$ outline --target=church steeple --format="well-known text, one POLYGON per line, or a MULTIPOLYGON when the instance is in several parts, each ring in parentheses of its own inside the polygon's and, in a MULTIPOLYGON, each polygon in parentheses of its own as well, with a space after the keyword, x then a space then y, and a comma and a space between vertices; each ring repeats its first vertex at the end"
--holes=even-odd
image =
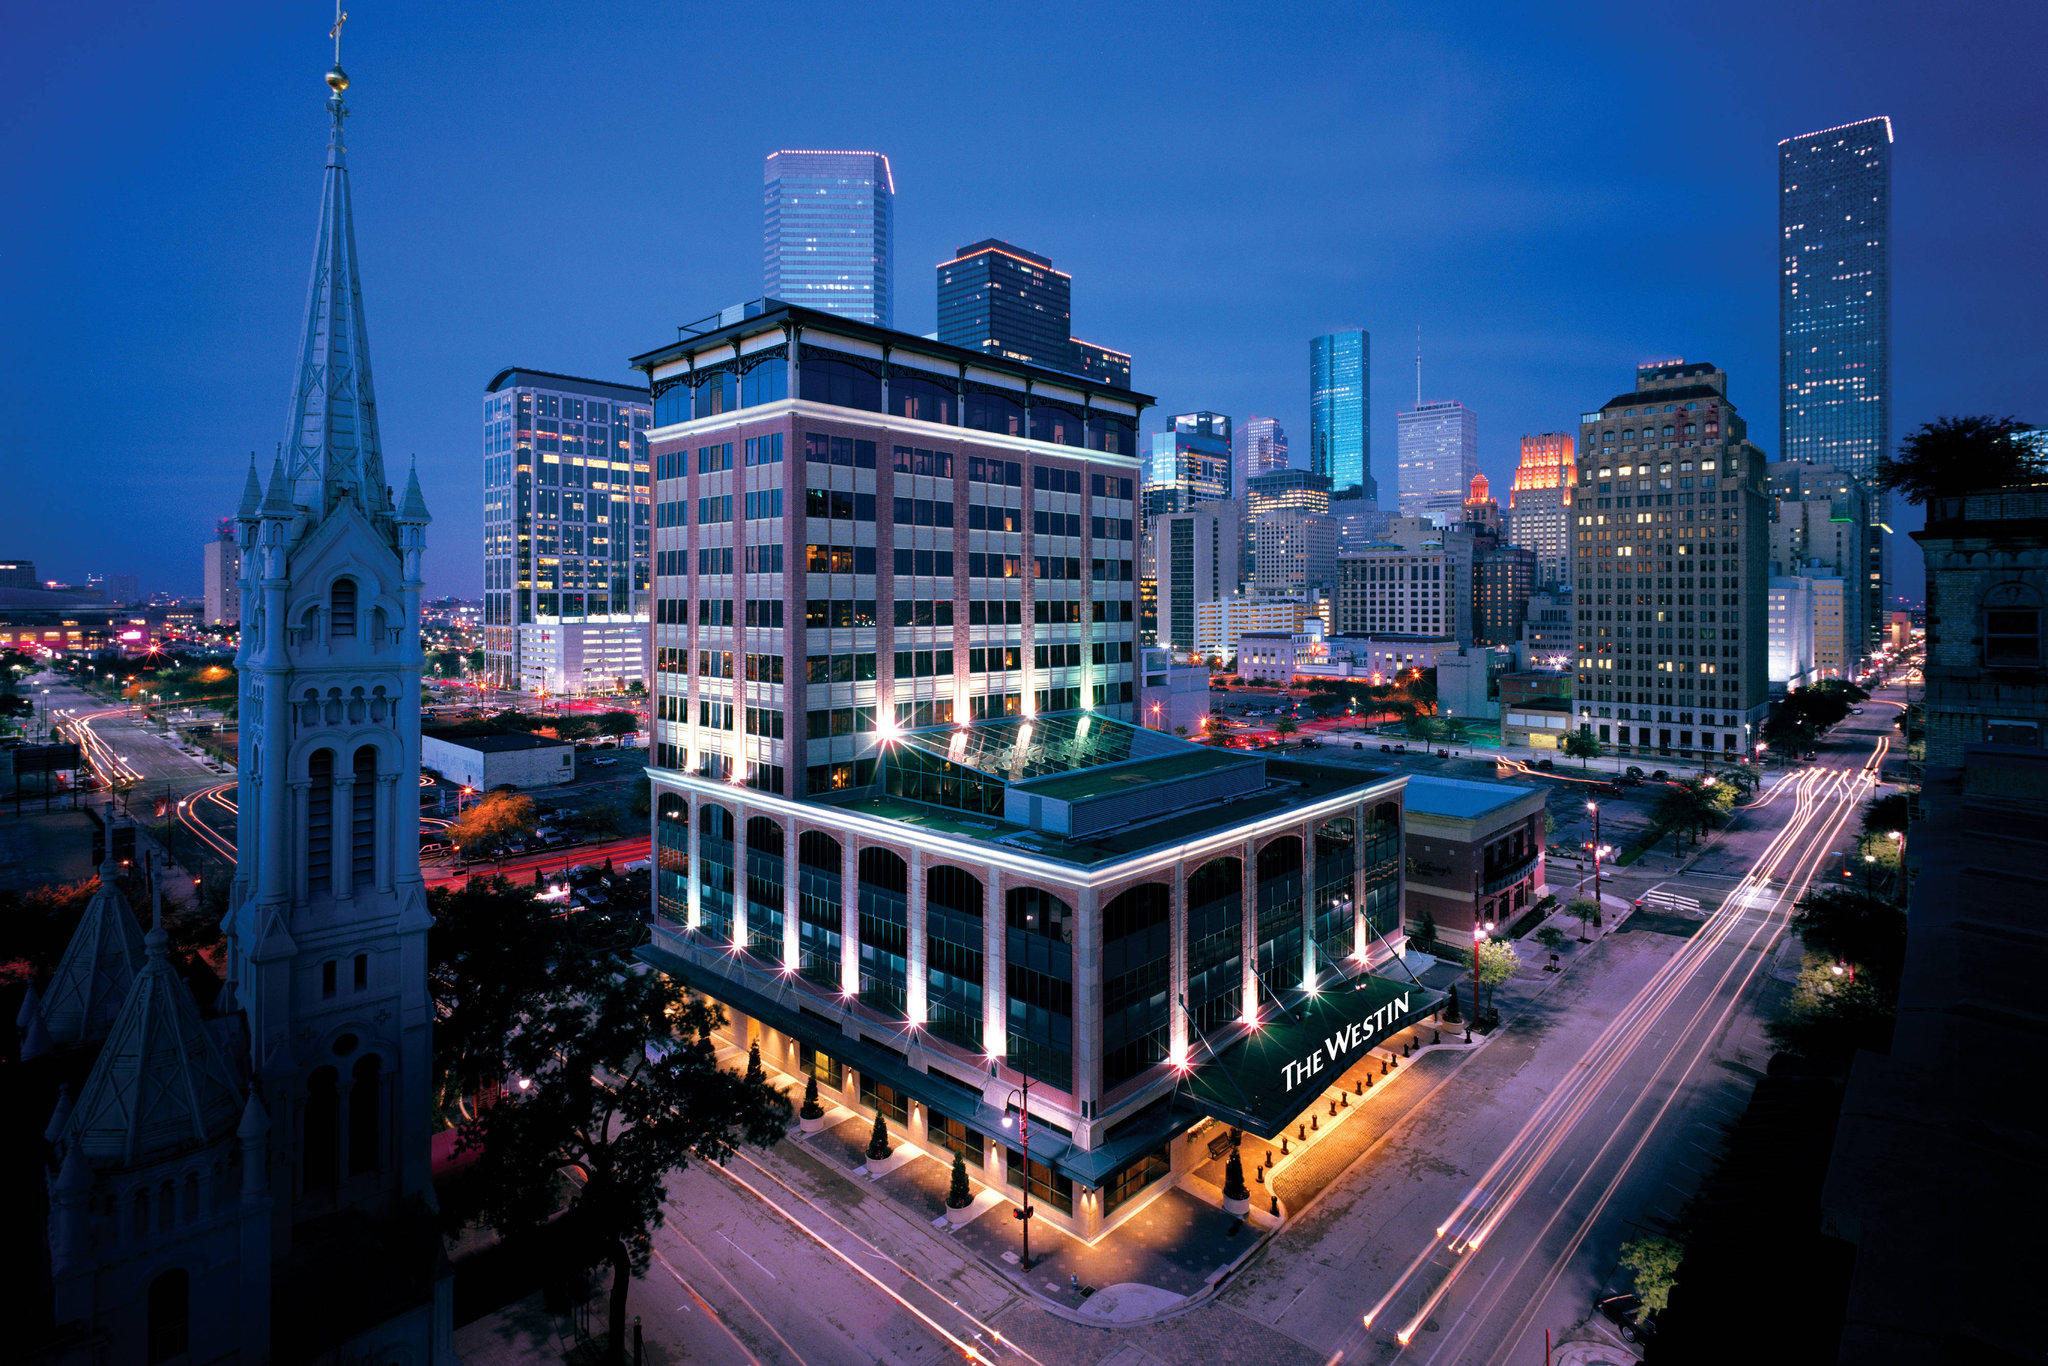
POLYGON ((385 482, 357 260, 343 132, 349 79, 338 63, 328 72, 330 132, 314 259, 287 441, 292 500, 319 519, 345 501, 374 518, 392 510, 385 482))

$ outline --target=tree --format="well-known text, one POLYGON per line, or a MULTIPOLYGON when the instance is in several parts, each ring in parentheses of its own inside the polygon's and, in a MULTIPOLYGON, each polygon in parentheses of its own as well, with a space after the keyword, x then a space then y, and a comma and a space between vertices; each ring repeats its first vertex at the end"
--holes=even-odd
POLYGON ((429 906, 435 920, 428 941, 428 980, 436 1011, 433 1058, 437 1091, 451 1108, 462 1097, 499 1082, 513 1071, 512 1043, 528 1012, 539 1008, 559 990, 573 990, 586 968, 572 922, 538 899, 539 886, 516 885, 500 877, 429 890, 429 906))
POLYGON ((2024 436, 2030 425, 2014 417, 1970 416, 1942 416, 1915 429, 1905 438, 1895 456, 1880 457, 1876 472, 1877 483, 1902 493, 1914 504, 2010 485, 2035 482, 2044 476, 2044 458, 2024 436))
POLYGON ((640 725, 640 717, 633 711, 613 709, 605 711, 594 718, 596 733, 605 736, 622 736, 636 733, 640 725))
POLYGON ((1720 824, 1732 808, 1734 791, 1716 780, 1690 778, 1667 785, 1660 793, 1653 811, 1653 818, 1662 825, 1687 831, 1694 841, 1706 830, 1720 824))
POLYGON ((1536 931, 1534 938, 1547 950, 1554 954, 1562 949, 1568 938, 1563 931, 1552 925, 1545 925, 1536 931))
POLYGON ((555 992, 521 1017, 508 1044, 509 1059, 529 1086, 484 1109, 458 1129, 457 1152, 477 1155, 463 1192, 475 1202, 473 1214, 501 1234, 537 1232, 551 1217, 566 1190, 570 1205, 552 1231, 572 1266, 611 1268, 608 1361, 623 1363, 631 1278, 648 1266, 652 1231, 664 1221, 667 1176, 694 1161, 724 1162, 743 1144, 765 1147, 780 1139, 789 1121, 789 1103, 772 1089, 720 1067, 710 1036, 725 1021, 720 1007, 690 998, 668 977, 634 966, 589 973, 581 990, 555 992))
POLYGON ((1779 1049, 1837 1073, 1847 1068, 1857 1049, 1888 1050, 1896 1006, 1889 986, 1872 976, 1855 977, 1840 963, 1820 953, 1806 954, 1791 1000, 1782 1014, 1766 1026, 1768 1035, 1779 1049))
POLYGON ((1498 985, 1512 978, 1521 966, 1519 957, 1510 941, 1489 939, 1478 945, 1476 974, 1478 982, 1485 989, 1488 1013, 1492 1010, 1494 990, 1498 985))
POLYGON ((947 1208, 958 1210, 968 1208, 974 1201, 963 1156, 957 1149, 954 1154, 948 1195, 946 1200, 947 1208))
POLYGON ((1291 717, 1282 716, 1275 721, 1274 730, 1284 748, 1287 737, 1296 733, 1299 727, 1291 717))
POLYGON ((449 827, 448 838, 467 857, 488 857, 530 834, 537 824, 533 801, 519 793, 493 793, 482 797, 460 815, 449 827))
POLYGON ((1809 950, 1834 964, 1854 965, 1859 980, 1872 980, 1887 988, 1896 983, 1903 961, 1906 937, 1906 915, 1894 902, 1862 889, 1843 886, 1827 886, 1808 893, 1791 918, 1790 926, 1809 950))
POLYGON ((745 1080, 752 1084, 761 1085, 766 1083, 765 1073, 761 1060, 759 1043, 757 1039, 749 1044, 749 1057, 745 1073, 745 1080))
POLYGON ((1911 821, 1911 798, 1903 793, 1893 793, 1875 798, 1865 808, 1862 819, 1862 829, 1868 834, 1883 834, 1888 836, 1893 832, 1904 833, 1911 821))
POLYGON ((1600 906, 1597 900, 1586 898, 1580 898, 1572 901, 1567 908, 1568 912, 1581 922, 1580 942, 1587 942, 1589 938, 1587 932, 1590 926, 1600 919, 1600 906))
POLYGON ((800 1118, 811 1121, 822 1119, 824 1112, 820 1102, 816 1075, 811 1073, 807 1075, 804 1097, 799 1112, 800 1118))
POLYGON ((1568 731, 1556 747, 1565 752, 1565 758, 1579 759, 1579 768, 1585 768, 1585 762, 1599 758, 1599 741, 1593 738, 1593 731, 1568 731))
POLYGON ((870 1161, 879 1161, 887 1159, 891 1152, 884 1112, 877 1107, 873 1128, 867 1150, 867 1155, 870 1161))
POLYGON ((1635 1292, 1645 1313, 1657 1313, 1666 1309, 1683 1257, 1683 1247, 1673 1239, 1657 1235, 1642 1235, 1623 1245, 1618 1260, 1621 1268, 1631 1273, 1635 1292))
POLYGON ((554 718, 553 725, 557 738, 567 742, 591 738, 598 733, 597 719, 589 716, 569 714, 554 718))

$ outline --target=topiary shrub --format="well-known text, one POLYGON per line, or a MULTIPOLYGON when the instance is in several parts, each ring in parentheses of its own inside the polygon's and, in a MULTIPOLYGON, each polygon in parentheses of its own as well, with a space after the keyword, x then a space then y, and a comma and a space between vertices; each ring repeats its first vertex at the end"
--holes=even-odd
POLYGON ((956 1210, 967 1208, 973 1201, 967 1172, 962 1154, 956 1151, 954 1155, 949 1192, 946 1201, 947 1207, 956 1210))
POLYGON ((765 1081, 765 1074, 761 1061, 759 1044, 757 1040, 750 1045, 749 1058, 745 1073, 745 1080, 750 1084, 758 1085, 765 1081))
POLYGON ((1226 1199, 1235 1200, 1248 1200, 1250 1194, 1244 1175, 1240 1156, 1236 1150, 1232 1150, 1226 1168, 1223 1192, 1226 1199))
POLYGON ((804 1097, 800 1111, 800 1118, 813 1121, 823 1118, 824 1112, 819 1100, 817 1080, 816 1075, 809 1075, 807 1079, 804 1097))
POLYGON ((891 1152, 884 1113, 878 1109, 867 1151, 868 1158, 872 1161, 879 1161, 887 1159, 891 1152))

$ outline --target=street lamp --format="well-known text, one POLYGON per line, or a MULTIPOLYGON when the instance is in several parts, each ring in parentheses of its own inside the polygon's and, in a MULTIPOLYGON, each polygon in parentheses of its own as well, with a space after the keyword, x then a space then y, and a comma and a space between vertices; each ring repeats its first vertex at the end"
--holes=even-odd
MULTIPOLYGON (((1020 1088, 1012 1088, 1005 1099, 1005 1112, 1002 1123, 1006 1129, 1013 1123, 1007 1107, 1011 1098, 1017 1098, 1017 1123, 1022 1151, 1023 1167, 1021 1183, 1022 1197, 1021 1208, 1013 1213, 1020 1224, 1022 1254, 1021 1267, 1027 1273, 1032 1265, 1029 1244, 1030 1221, 1036 1214, 1031 1204, 1028 1112, 1029 1074, 1020 1070, 1020 1088)), ((991 1063, 991 1073, 996 1075, 999 1064, 991 1063)))

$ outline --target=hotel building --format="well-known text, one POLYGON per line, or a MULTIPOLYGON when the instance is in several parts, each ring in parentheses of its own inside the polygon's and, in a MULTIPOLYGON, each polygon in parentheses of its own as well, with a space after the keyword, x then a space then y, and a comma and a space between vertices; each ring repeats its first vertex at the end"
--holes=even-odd
POLYGON ((1768 705, 1768 511, 1762 454, 1746 436, 1746 425, 1727 398, 1727 375, 1711 364, 1678 362, 1638 369, 1636 388, 1583 415, 1573 504, 1576 659, 1575 724, 1627 756, 1732 757, 1751 753, 1768 705))
POLYGON ((653 964, 727 1007, 734 1043, 758 1042, 768 1065, 815 1076, 827 1100, 890 1116, 895 1134, 930 1151, 957 1150, 986 1185, 1031 1194, 1041 1216, 1086 1238, 1129 1212, 1193 1158, 1177 1136, 1208 1120, 1276 1134, 1320 1089, 1283 1066, 1343 1029, 1348 1062, 1437 1000, 1412 981, 1373 975, 1399 945, 1402 776, 1285 762, 1187 743, 1136 723, 1138 421, 1147 396, 786 304, 637 357, 654 393, 656 617, 653 964), (1033 1135, 1028 1169, 1006 1119, 1027 1104, 1033 1135))

